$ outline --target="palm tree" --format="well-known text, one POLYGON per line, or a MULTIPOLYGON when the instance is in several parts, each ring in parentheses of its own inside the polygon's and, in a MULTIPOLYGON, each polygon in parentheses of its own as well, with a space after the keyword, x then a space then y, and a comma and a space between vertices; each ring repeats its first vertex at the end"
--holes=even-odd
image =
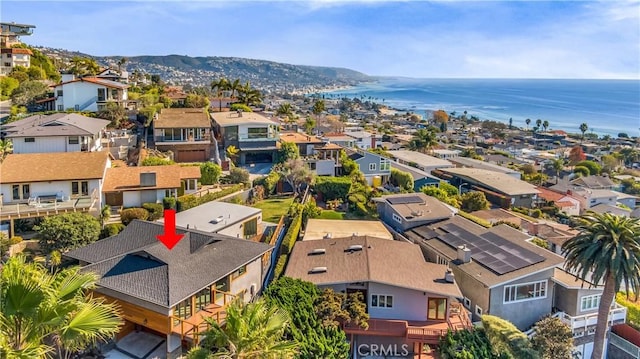
POLYGON ((576 273, 582 280, 596 284, 604 282, 604 287, 600 302, 593 349, 592 359, 602 359, 604 342, 608 327, 608 316, 615 295, 623 283, 627 294, 632 291, 636 293, 640 292, 640 219, 634 218, 627 218, 606 213, 607 214, 589 214, 581 217, 579 226, 580 234, 566 242, 562 248, 562 253, 566 258, 565 267, 569 270, 576 273))
POLYGON ((231 91, 230 96, 231 99, 234 99, 236 97, 236 93, 239 93, 241 89, 240 81, 239 79, 235 79, 235 80, 229 82, 228 85, 228 90, 230 90, 231 91))
POLYGON ((1 139, 3 140, 0 140, 0 162, 1 164, 9 153, 10 155, 13 151, 13 143, 9 140, 5 139, 1 139))
POLYGON ((549 122, 548 120, 544 120, 542 124, 542 128, 543 127, 545 132, 547 131, 549 126, 549 122))
POLYGON ((221 108, 222 103, 222 98, 223 92, 229 89, 229 82, 226 78, 222 78, 217 81, 212 81, 211 85, 211 89, 215 92, 219 102, 219 110, 221 113, 222 107, 221 108))
POLYGON ((564 169, 564 160, 563 158, 559 158, 551 161, 551 166, 554 171, 555 171, 556 175, 556 185, 558 182, 558 180, 560 172, 564 169))
POLYGON ((527 126, 527 130, 528 132, 528 128, 531 122, 531 119, 527 118, 525 121, 525 122, 527 126))
POLYGON ((227 157, 231 159, 232 162, 231 162, 233 165, 233 160, 236 158, 240 151, 238 148, 233 145, 231 145, 227 147, 226 152, 227 157))
POLYGON ((246 304, 241 301, 237 300, 227 307, 226 321, 223 327, 215 321, 207 319, 212 328, 205 332, 201 347, 193 349, 187 355, 187 359, 211 359, 215 358, 234 359, 263 359, 291 358, 296 354, 297 343, 284 339, 285 330, 290 323, 288 313, 277 307, 266 303, 262 298, 255 302, 246 304))
POLYGON ((539 129, 542 125, 542 121, 543 122, 541 119, 537 119, 536 121, 536 125, 539 129))
POLYGON ((0 339, 0 351, 7 358, 50 358, 56 351, 59 358, 67 358, 75 352, 83 350, 99 341, 106 340, 117 333, 122 322, 116 307, 86 293, 95 287, 97 276, 92 273, 81 273, 77 267, 68 268, 51 274, 39 263, 26 263, 24 256, 20 255, 9 259, 0 272, 0 339))
POLYGON ((418 150, 420 152, 428 152, 434 146, 438 143, 436 136, 434 131, 429 129, 418 129, 415 134, 413 138, 410 143, 410 146, 414 149, 418 150))
POLYGON ((292 122, 293 117, 294 119, 294 114, 293 109, 290 103, 283 103, 279 105, 280 106, 276 109, 276 113, 278 116, 282 116, 286 118, 288 120, 285 122, 292 122))
POLYGON ((325 101, 323 100, 319 100, 314 103, 314 104, 312 108, 312 112, 315 116, 316 117, 314 126, 315 128, 315 124, 317 124, 319 120, 319 116, 326 110, 325 101))
POLYGON ((580 130, 582 134, 581 141, 581 143, 584 139, 584 135, 585 133, 588 129, 588 125, 586 123, 582 123, 579 127, 580 130))

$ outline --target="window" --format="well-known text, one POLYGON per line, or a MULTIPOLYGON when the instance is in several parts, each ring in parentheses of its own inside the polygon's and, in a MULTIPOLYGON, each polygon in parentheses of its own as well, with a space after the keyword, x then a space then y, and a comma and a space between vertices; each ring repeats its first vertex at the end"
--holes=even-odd
POLYGON ((471 300, 468 298, 464 297, 463 300, 463 304, 467 309, 471 309, 471 300))
POLYGON ((267 138, 268 136, 268 128, 264 127, 260 128, 248 128, 248 137, 249 139, 262 138, 267 138))
POLYGON ((242 276, 243 275, 247 272, 247 266, 245 265, 241 267, 233 273, 231 275, 231 279, 234 280, 242 276))
POLYGON ((230 126, 224 128, 224 140, 227 141, 237 141, 238 139, 238 126, 230 126))
POLYGON ((33 143, 35 142, 35 138, 31 137, 26 137, 25 139, 24 137, 24 142, 27 143, 33 143))
POLYGON ((79 144, 79 136, 71 136, 69 137, 68 138, 68 144, 72 145, 76 145, 79 144))
POLYGON ((386 171, 390 170, 390 161, 387 159, 381 159, 380 162, 380 170, 382 171, 386 171))
POLYGON ((57 95, 58 97, 62 97, 63 95, 63 90, 57 90, 57 95))
POLYGON ((594 309, 598 309, 601 296, 602 295, 591 295, 589 296, 585 296, 581 297, 581 311, 585 311, 594 309))
POLYGON ((446 319, 446 314, 447 300, 444 298, 428 298, 428 314, 427 319, 438 320, 442 320, 446 319))
POLYGON ((163 129, 164 137, 163 141, 181 141, 182 139, 182 131, 183 130, 175 128, 177 129, 163 129))
POLYGON ((396 214, 394 213, 392 216, 393 220, 399 223, 402 223, 402 218, 396 214))
POLYGON ((230 287, 229 282, 229 278, 225 277, 214 284, 216 292, 215 297, 216 302, 219 300, 224 298, 226 292, 228 292, 230 287), (225 293, 220 293, 220 292, 224 292, 225 293))
POLYGON ((392 308, 393 306, 393 296, 387 295, 377 295, 373 294, 371 298, 371 305, 372 307, 383 308, 392 308))
POLYGON ((88 195, 88 181, 75 181, 71 182, 72 191, 72 195, 84 195, 84 196, 88 195))
POLYGON ((537 282, 529 283, 510 286, 506 286, 504 290, 504 303, 516 302, 530 300, 538 298, 545 298, 546 294, 547 280, 537 282))
POLYGON ((58 110, 59 111, 63 111, 63 105, 59 105, 57 106, 58 110))
POLYGON ((26 185, 22 185, 22 197, 23 199, 27 199, 30 198, 30 185, 28 184, 24 184, 26 185))
POLYGON ((243 226, 243 237, 247 239, 253 237, 257 235, 257 218, 253 218, 253 219, 247 221, 243 223, 242 228, 243 226))
POLYGON ((369 166, 369 171, 376 171, 377 166, 376 163, 370 163, 369 166))
MULTIPOLYGON (((182 319, 186 319, 190 317, 191 317, 192 313, 191 298, 188 298, 183 301, 177 304, 175 308, 174 309, 174 316, 179 318, 182 319)), ((174 325, 178 325, 180 323, 178 320, 174 320, 174 325)))
POLYGON ((12 185, 12 196, 13 200, 20 200, 20 186, 18 185, 12 185))
POLYGON ((207 286, 207 287, 203 289, 196 294, 195 301, 195 310, 196 312, 201 310, 211 303, 211 286, 207 286))
POLYGON ((483 315, 483 311, 482 308, 477 305, 475 307, 475 313, 477 316, 481 316, 483 315))
POLYGON ((175 189, 168 189, 166 190, 165 191, 165 197, 175 197, 175 189))
POLYGON ((12 58, 12 54, 11 53, 7 53, 6 56, 8 58, 12 58))
POLYGON ((106 101, 106 89, 104 88, 101 88, 97 89, 97 101, 106 101))

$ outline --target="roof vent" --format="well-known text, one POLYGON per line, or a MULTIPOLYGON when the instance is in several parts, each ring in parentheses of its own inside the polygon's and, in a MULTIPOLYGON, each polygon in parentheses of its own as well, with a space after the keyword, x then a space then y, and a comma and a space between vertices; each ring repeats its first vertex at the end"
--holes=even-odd
POLYGON ((451 269, 447 269, 445 273, 445 281, 449 283, 453 283, 455 282, 455 278, 453 273, 451 269))
POLYGON ((210 221, 210 223, 215 224, 217 224, 223 221, 224 220, 224 216, 221 215, 216 218, 210 221))
POLYGON ((316 248, 318 249, 314 249, 308 254, 311 255, 321 255, 326 253, 326 249, 322 248, 316 248))
POLYGON ((363 245, 357 244, 356 245, 352 245, 347 248, 347 250, 348 252, 361 251, 363 250, 363 245))
POLYGON ((314 267, 308 272, 312 274, 323 273, 327 272, 327 267, 314 267))

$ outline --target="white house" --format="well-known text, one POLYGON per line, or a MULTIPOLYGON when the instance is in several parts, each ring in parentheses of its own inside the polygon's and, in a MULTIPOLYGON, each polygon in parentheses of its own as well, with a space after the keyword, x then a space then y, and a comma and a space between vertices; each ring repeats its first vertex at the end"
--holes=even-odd
POLYGON ((22 203, 35 206, 43 205, 44 202, 61 202, 84 198, 91 198, 99 208, 101 204, 99 195, 101 191, 106 171, 111 165, 109 152, 101 152, 83 152, 79 153, 71 152, 49 153, 11 154, 7 156, 0 166, 0 186, 3 205, 22 203))
POLYGON ((94 112, 102 110, 106 106, 108 102, 115 102, 124 107, 128 97, 128 85, 117 82, 96 77, 83 77, 59 83, 53 86, 55 101, 55 110, 62 111, 68 109, 73 109, 79 111, 90 111, 94 112))
POLYGON ((198 180, 201 176, 200 166, 184 166, 173 165, 171 166, 116 167, 107 170, 102 191, 104 203, 110 206, 139 207, 145 203, 161 203, 165 197, 175 197, 179 195, 197 192, 198 180))
POLYGON ((17 154, 34 153, 75 152, 93 152, 102 150, 102 134, 109 122, 108 120, 86 117, 78 114, 57 113, 49 115, 34 115, 15 122, 10 123, 2 127, 2 134, 13 142, 13 153, 17 154))
POLYGON ((2 48, 0 51, 1 55, 1 59, 0 74, 5 75, 9 74, 15 66, 21 66, 26 68, 30 68, 30 56, 32 55, 32 51, 28 49, 20 48, 2 48))

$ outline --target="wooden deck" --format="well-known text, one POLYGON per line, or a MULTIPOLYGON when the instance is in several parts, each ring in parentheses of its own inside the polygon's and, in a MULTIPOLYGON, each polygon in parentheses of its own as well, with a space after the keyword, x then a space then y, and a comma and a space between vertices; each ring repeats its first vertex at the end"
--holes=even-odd
POLYGON ((197 345, 201 338, 202 333, 209 329, 210 326, 206 319, 211 319, 219 324, 223 323, 226 317, 226 312, 225 308, 234 300, 235 296, 230 293, 215 291, 213 292, 214 298, 216 293, 225 295, 222 299, 223 304, 210 304, 186 319, 182 319, 174 316, 170 317, 171 332, 180 336, 182 340, 186 340, 196 345, 197 345), (173 325, 177 321, 177 325, 173 325))
POLYGON ((456 303, 451 306, 450 311, 450 315, 447 321, 408 321, 400 320, 370 319, 368 322, 369 326, 367 330, 355 325, 347 324, 343 326, 344 330, 348 334, 378 336, 386 336, 399 337, 426 344, 438 344, 440 338, 446 334, 448 330, 459 330, 472 327, 472 325, 464 308, 456 303))
POLYGON ((30 204, 24 203, 5 203, 0 206, 0 220, 11 220, 28 218, 43 217, 65 213, 74 212, 88 212, 93 210, 98 198, 92 195, 91 197, 85 196, 64 201, 44 201, 30 204))

